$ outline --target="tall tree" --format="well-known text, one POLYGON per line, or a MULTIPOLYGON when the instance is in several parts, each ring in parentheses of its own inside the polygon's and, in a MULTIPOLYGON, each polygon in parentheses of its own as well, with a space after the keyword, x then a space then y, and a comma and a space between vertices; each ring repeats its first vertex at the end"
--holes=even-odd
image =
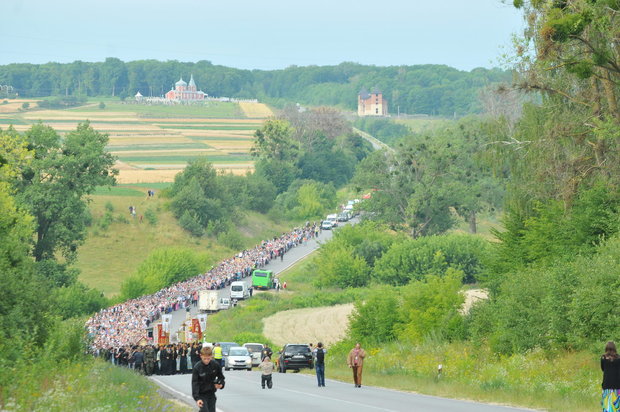
POLYGON ((21 170, 21 175, 14 180, 18 200, 35 219, 35 230, 36 234, 34 256, 36 260, 51 259, 59 252, 70 261, 75 258, 76 249, 83 241, 88 217, 85 196, 93 192, 97 186, 113 184, 116 170, 112 169, 115 159, 105 148, 109 137, 94 130, 87 121, 79 124, 76 130, 69 133, 62 139, 55 130, 42 124, 33 125, 25 134, 25 140, 34 154, 32 162, 21 170))

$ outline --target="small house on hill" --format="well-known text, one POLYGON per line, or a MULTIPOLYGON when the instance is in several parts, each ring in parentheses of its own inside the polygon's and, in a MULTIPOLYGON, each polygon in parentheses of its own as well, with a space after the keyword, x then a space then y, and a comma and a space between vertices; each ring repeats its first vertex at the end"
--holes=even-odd
POLYGON ((371 93, 364 89, 361 90, 358 95, 358 116, 388 116, 388 107, 387 100, 384 99, 381 91, 377 88, 373 88, 371 93))

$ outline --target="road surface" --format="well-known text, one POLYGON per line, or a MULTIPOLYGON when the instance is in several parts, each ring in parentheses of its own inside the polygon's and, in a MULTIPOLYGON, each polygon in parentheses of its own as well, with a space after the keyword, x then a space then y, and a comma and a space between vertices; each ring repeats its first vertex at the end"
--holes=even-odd
MULTIPOLYGON (((344 411, 367 412, 436 412, 440 411, 461 412, 514 412, 531 410, 450 399, 366 386, 355 388, 353 384, 326 379, 326 387, 319 388, 314 375, 297 373, 273 374, 273 389, 260 389, 260 371, 225 371, 226 387, 217 393, 217 411, 222 412, 340 412, 344 411)), ((168 392, 174 394, 176 398, 191 405, 195 405, 191 393, 191 374, 186 375, 162 376, 152 377, 168 392)))

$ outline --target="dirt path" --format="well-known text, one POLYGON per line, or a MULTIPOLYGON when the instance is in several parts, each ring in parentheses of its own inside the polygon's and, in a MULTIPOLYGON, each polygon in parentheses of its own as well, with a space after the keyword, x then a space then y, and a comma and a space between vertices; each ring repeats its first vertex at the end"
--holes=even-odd
POLYGON ((309 308, 285 311, 277 313, 263 320, 264 325, 263 334, 278 346, 282 346, 287 343, 316 343, 320 341, 328 346, 344 338, 348 323, 348 317, 353 309, 353 303, 333 306, 314 308, 309 308))

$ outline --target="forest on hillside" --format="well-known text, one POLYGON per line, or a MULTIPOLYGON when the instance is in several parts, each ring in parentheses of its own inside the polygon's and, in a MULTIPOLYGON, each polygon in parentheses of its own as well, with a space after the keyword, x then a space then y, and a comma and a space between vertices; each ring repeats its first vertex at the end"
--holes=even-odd
POLYGON ((22 97, 73 96, 117 96, 124 98, 133 96, 138 92, 145 96, 163 96, 181 76, 187 81, 192 74, 199 89, 213 97, 255 98, 281 107, 288 103, 321 106, 338 106, 344 109, 357 110, 357 95, 363 87, 368 90, 380 88, 388 102, 390 113, 424 114, 428 115, 459 116, 481 112, 479 94, 481 89, 497 83, 510 83, 512 79, 511 72, 498 69, 477 68, 469 72, 459 70, 443 65, 426 65, 381 67, 347 62, 334 66, 292 66, 282 70, 242 70, 213 64, 208 61, 191 62, 144 60, 124 62, 116 58, 108 58, 103 62, 87 62, 32 64, 12 64, 0 66, 0 84, 12 86, 12 94, 17 93, 22 97))

